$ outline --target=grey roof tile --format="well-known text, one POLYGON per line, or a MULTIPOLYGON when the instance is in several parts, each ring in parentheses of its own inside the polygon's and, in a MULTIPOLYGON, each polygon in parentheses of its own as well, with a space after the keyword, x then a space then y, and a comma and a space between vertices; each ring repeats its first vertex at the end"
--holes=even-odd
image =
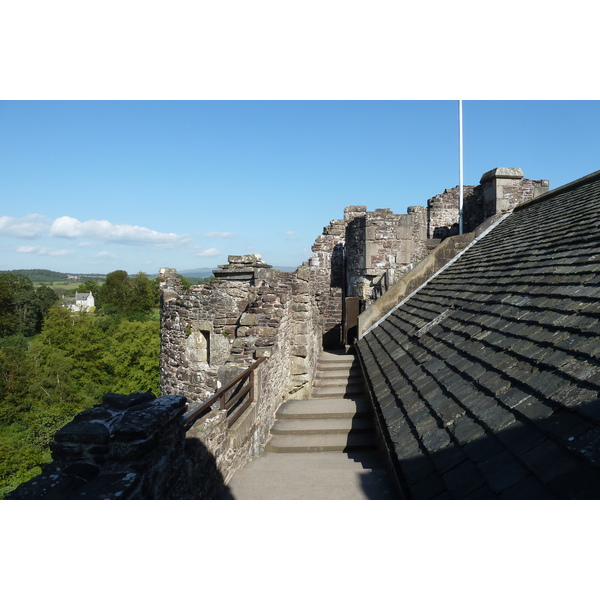
POLYGON ((600 171, 519 208, 386 318, 357 344, 375 402, 379 403, 410 497, 429 498, 600 498, 600 252, 600 171))
POLYGON ((452 497, 458 499, 463 498, 470 493, 487 484, 487 483, 478 467, 472 461, 465 461, 445 472, 442 477, 448 491, 452 497))
POLYGON ((479 463, 487 460, 498 454, 505 452, 505 449, 503 445, 499 443, 495 436, 489 434, 480 438, 473 442, 462 447, 462 451, 474 462, 479 463))
POLYGON ((425 500, 433 498, 438 495, 446 492, 446 486, 441 476, 436 473, 431 473, 431 474, 417 482, 413 483, 410 488, 411 499, 420 500, 425 500))
POLYGON ((431 455, 431 459, 438 473, 441 474, 467 460, 468 457, 464 450, 454 443, 453 443, 439 452, 436 452, 431 455))
POLYGON ((500 498, 507 500, 553 500, 557 498, 546 486, 534 477, 530 476, 528 478, 521 480, 512 486, 503 491, 500 498))
POLYGON ((480 438, 484 437, 486 433, 483 427, 472 418, 466 415, 465 415, 455 420, 449 428, 449 431, 461 446, 470 443, 471 443, 480 438))
POLYGON ((402 471, 404 479, 410 484, 421 481, 425 478, 435 474, 435 469, 428 455, 419 452, 418 454, 409 458, 404 460, 402 464, 402 471))
POLYGON ((514 458, 508 451, 503 451, 482 462, 478 463, 479 468, 481 469, 488 484, 493 491, 499 494, 516 483, 528 477, 530 474, 529 470, 519 461, 514 458))

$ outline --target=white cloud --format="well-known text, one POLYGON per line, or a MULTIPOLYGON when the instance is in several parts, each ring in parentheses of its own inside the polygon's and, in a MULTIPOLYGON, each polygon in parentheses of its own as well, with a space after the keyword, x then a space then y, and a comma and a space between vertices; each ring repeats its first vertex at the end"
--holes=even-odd
POLYGON ((126 224, 115 224, 105 220, 96 220, 80 221, 74 217, 63 216, 54 221, 50 229, 50 235, 56 237, 75 238, 80 237, 129 244, 147 244, 161 246, 172 246, 181 244, 189 241, 189 235, 179 235, 172 233, 162 233, 143 227, 126 224))
POLYGON ((45 247, 37 246, 21 246, 15 249, 17 252, 27 254, 32 254, 54 256, 63 256, 75 253, 71 250, 57 249, 53 249, 45 247))
POLYGON ((210 232, 200 233, 201 236, 211 238, 233 238, 237 236, 234 233, 230 232, 225 232, 214 231, 210 232))
POLYGON ((194 255, 197 257, 205 257, 216 256, 222 254, 220 251, 215 248, 208 248, 210 249, 200 250, 194 255))
POLYGON ((24 217, 17 218, 5 216, 0 217, 0 235, 4 235, 21 238, 34 238, 39 237, 48 230, 48 225, 47 218, 38 214, 32 214, 24 217))
POLYGON ((287 239, 292 240, 296 240, 297 238, 297 236, 295 232, 293 231, 286 231, 284 234, 287 239))

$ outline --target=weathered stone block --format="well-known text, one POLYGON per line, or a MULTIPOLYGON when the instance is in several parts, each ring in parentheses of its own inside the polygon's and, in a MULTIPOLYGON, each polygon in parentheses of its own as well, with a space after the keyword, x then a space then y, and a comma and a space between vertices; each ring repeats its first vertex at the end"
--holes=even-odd
POLYGON ((307 303, 303 303, 297 302, 292 304, 292 310, 295 312, 308 312, 310 309, 310 305, 307 303))
POLYGON ((253 326, 257 324, 257 315, 254 313, 246 313, 242 314, 239 320, 241 326, 242 325, 249 326, 253 326))
POLYGON ((292 375, 297 375, 306 374, 308 371, 308 366, 307 361, 305 357, 295 356, 290 356, 290 371, 292 375))
POLYGON ((81 445, 73 443, 58 443, 55 441, 50 444, 51 454, 53 460, 72 460, 77 459, 83 456, 82 448, 81 445))
POLYGON ((79 443, 88 444, 104 444, 108 442, 110 433, 106 425, 99 422, 73 421, 60 429, 55 435, 55 441, 59 444, 79 443))
POLYGON ((307 346, 308 346, 309 342, 309 338, 308 335, 299 334, 294 336, 293 341, 296 345, 307 346))
POLYGON ((309 350, 307 346, 295 345, 293 345, 291 349, 291 355, 294 356, 298 356, 305 357, 309 355, 309 350))
POLYGON ((109 406, 120 410, 143 404, 157 397, 153 394, 149 392, 147 393, 136 393, 128 395, 109 393, 104 396, 103 401, 109 406))
POLYGON ((293 323, 292 335, 301 334, 305 334, 303 335, 309 334, 311 329, 310 324, 308 320, 298 321, 294 320, 293 323))

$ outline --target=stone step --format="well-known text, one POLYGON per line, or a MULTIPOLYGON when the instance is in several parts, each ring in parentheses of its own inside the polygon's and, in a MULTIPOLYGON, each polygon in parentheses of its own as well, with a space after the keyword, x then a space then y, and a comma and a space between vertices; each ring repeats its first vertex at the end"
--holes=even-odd
POLYGON ((369 434, 352 432, 345 434, 314 434, 292 435, 273 435, 267 444, 265 449, 269 452, 348 452, 353 450, 373 448, 376 446, 374 436, 369 434))
POLYGON ((329 418, 353 418, 358 415, 372 415, 372 410, 371 405, 368 399, 364 398, 351 399, 347 398, 323 398, 316 400, 288 400, 278 409, 275 419, 298 418, 312 419, 329 418))
POLYGON ((322 360, 352 360, 356 359, 356 354, 353 352, 348 352, 348 353, 341 351, 329 351, 325 350, 320 354, 319 359, 322 360))
POLYGON ((331 434, 347 434, 350 432, 365 432, 369 431, 374 432, 374 423, 373 419, 361 416, 351 418, 314 418, 310 419, 302 418, 289 418, 277 420, 271 430, 272 434, 283 435, 295 435, 324 433, 331 434))
POLYGON ((327 388, 352 388, 352 392, 356 389, 360 390, 364 390, 363 380, 359 378, 355 379, 352 378, 347 380, 339 378, 330 378, 326 379, 319 379, 315 381, 314 385, 313 390, 317 390, 327 388))
POLYGON ((363 381, 362 373, 360 371, 350 372, 337 369, 336 370, 326 371, 317 371, 315 378, 315 385, 322 381, 326 382, 330 380, 341 380, 354 383, 363 381))
POLYGON ((323 360, 322 358, 317 361, 317 369, 319 370, 342 369, 346 370, 360 368, 360 364, 356 358, 354 358, 351 360, 323 360))
POLYGON ((349 366, 358 365, 359 361, 357 357, 353 355, 345 355, 341 356, 331 355, 321 355, 318 359, 317 364, 326 366, 330 365, 349 366))
POLYGON ((362 376, 360 369, 345 369, 338 367, 333 368, 329 369, 325 369, 318 367, 315 376, 328 377, 332 375, 335 377, 357 377, 362 376))
POLYGON ((320 360, 313 388, 313 396, 307 400, 288 400, 278 409, 264 453, 234 474, 221 499, 395 499, 399 497, 389 472, 378 453, 376 429, 370 399, 364 394, 362 374, 354 356, 324 352, 320 360), (357 397, 342 397, 349 392, 357 393, 357 397))
POLYGON ((312 399, 323 398, 345 398, 359 396, 364 396, 364 389, 362 385, 344 385, 336 386, 330 385, 313 388, 311 395, 312 399))

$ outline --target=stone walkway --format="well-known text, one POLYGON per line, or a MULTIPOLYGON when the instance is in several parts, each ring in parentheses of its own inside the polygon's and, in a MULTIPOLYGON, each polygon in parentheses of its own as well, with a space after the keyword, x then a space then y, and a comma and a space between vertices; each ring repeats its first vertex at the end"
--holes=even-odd
POLYGON ((279 409, 265 452, 235 474, 219 499, 254 500, 325 500, 377 500, 398 499, 398 494, 387 466, 377 450, 377 440, 371 405, 364 392, 362 377, 355 355, 324 351, 318 363, 318 371, 310 400, 288 400, 279 409))

